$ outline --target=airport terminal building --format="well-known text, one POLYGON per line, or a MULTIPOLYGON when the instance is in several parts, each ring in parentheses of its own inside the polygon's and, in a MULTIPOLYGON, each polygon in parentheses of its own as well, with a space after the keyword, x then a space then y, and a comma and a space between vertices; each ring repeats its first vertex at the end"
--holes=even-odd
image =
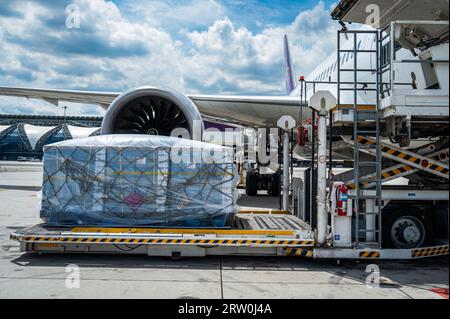
POLYGON ((41 159, 43 155, 43 146, 49 144, 69 139, 86 137, 100 134, 101 117, 73 117, 29 115, 0 115, 0 160, 21 160, 41 159))

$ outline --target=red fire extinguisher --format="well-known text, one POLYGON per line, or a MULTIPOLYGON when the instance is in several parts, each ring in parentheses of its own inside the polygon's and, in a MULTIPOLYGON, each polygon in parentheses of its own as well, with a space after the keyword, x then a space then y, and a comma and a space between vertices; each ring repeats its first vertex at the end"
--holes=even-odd
POLYGON ((337 215, 340 216, 347 216, 348 204, 348 189, 346 185, 342 184, 337 187, 336 192, 336 203, 337 215))

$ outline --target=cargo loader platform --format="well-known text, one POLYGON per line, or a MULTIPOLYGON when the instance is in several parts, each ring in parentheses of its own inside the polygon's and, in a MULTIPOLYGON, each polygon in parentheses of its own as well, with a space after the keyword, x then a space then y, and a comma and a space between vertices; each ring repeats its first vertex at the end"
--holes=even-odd
POLYGON ((152 256, 170 256, 174 257, 189 256, 222 255, 288 255, 301 249, 315 247, 314 235, 308 225, 299 219, 282 211, 243 211, 236 216, 234 228, 226 229, 190 228, 136 228, 78 227, 53 227, 42 224, 21 230, 10 235, 11 239, 21 242, 21 251, 34 252, 55 252, 110 253, 123 253, 146 254, 152 256))
POLYGON ((193 228, 147 228, 67 227, 52 227, 41 224, 12 233, 9 238, 20 242, 21 251, 26 252, 49 253, 85 253, 144 254, 150 256, 164 256, 176 258, 183 257, 200 257, 208 255, 282 256, 294 256, 324 259, 359 259, 363 260, 396 259, 413 259, 444 255, 448 255, 449 247, 446 241, 437 243, 433 246, 409 249, 377 249, 362 246, 358 248, 339 248, 333 247, 329 244, 321 247, 317 246, 314 237, 314 231, 302 220, 284 211, 274 210, 270 211, 242 211, 236 216, 234 228, 223 229, 193 228))

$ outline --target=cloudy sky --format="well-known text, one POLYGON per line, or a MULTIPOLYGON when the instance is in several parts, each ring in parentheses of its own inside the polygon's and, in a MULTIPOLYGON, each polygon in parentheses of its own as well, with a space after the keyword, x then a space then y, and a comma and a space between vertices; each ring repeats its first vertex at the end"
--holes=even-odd
MULTIPOLYGON (((119 91, 142 85, 170 86, 186 93, 284 95, 284 74, 282 44, 282 35, 287 34, 291 43, 296 73, 306 75, 335 49, 337 22, 331 20, 329 13, 336 1, 290 0, 124 0, 75 0, 71 1, 39 0, 29 1, 0 1, 0 86, 18 86, 69 89, 119 91), (66 28, 68 4, 76 4, 80 14, 79 28, 66 28)), ((0 113, 63 114, 62 109, 42 101, 5 97, 0 97, 0 113)), ((102 115, 100 107, 69 104, 68 115, 102 115)))

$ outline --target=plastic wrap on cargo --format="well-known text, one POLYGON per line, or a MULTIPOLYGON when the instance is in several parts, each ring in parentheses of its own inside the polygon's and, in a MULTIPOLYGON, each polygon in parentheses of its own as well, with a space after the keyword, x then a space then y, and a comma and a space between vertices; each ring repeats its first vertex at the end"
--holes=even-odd
POLYGON ((135 135, 104 135, 54 143, 44 147, 44 173, 42 195, 41 218, 50 225, 133 226, 186 227, 227 227, 231 225, 235 214, 239 209, 236 203, 238 196, 237 188, 238 176, 232 149, 202 142, 161 136, 135 135))

